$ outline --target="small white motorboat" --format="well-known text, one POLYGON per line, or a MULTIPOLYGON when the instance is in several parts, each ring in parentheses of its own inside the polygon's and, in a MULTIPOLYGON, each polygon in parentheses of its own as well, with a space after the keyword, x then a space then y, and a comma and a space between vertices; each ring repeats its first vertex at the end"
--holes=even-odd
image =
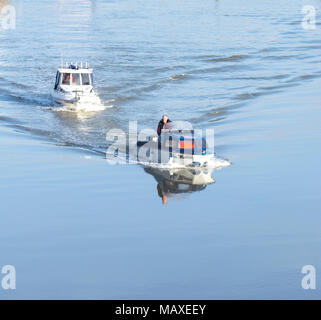
POLYGON ((143 163, 160 163, 163 165, 168 165, 173 166, 177 165, 186 166, 195 166, 197 167, 210 165, 210 164, 214 159, 214 150, 211 149, 205 137, 197 135, 191 124, 189 122, 181 121, 174 121, 165 125, 159 137, 149 137, 149 141, 138 141, 139 153, 139 161, 143 163))
POLYGON ((88 105, 101 105, 101 101, 99 97, 95 92, 93 88, 93 69, 88 67, 88 63, 67 63, 59 68, 58 67, 54 89, 52 93, 52 97, 56 103, 69 106, 73 109, 77 110, 88 109, 88 105))

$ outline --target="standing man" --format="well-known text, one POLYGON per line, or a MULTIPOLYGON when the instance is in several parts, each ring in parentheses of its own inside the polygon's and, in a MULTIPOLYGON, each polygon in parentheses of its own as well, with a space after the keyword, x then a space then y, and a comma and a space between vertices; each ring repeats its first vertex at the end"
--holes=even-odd
POLYGON ((159 121, 157 130, 157 134, 160 136, 162 130, 167 123, 171 122, 171 121, 165 113, 162 117, 163 118, 159 121))

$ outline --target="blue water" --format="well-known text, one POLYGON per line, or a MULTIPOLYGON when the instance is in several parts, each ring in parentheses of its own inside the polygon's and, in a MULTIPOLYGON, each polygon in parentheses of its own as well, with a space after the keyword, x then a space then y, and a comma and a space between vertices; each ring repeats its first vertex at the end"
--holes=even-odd
POLYGON ((17 10, 16 30, 0 30, 0 125, 11 129, 1 133, 0 185, 1 201, 0 265, 13 264, 17 270, 17 290, 10 292, 0 289, 0 298, 207 298, 321 298, 319 291, 301 289, 301 268, 309 263, 321 271, 320 224, 320 136, 321 31, 319 1, 214 1, 178 0, 164 1, 73 1, 9 1, 17 10), (164 111, 173 119, 188 120, 197 128, 215 128, 215 151, 218 156, 231 161, 231 166, 212 172, 215 183, 180 193, 177 185, 164 191, 164 183, 138 165, 109 166, 102 154, 107 147, 106 132, 113 128, 128 129, 128 120, 138 120, 138 128, 155 127, 164 111), (112 107, 100 112, 80 113, 54 110, 50 96, 57 68, 61 61, 88 61, 95 70, 95 87, 105 105, 112 107), (316 30, 303 30, 301 7, 306 4, 314 5, 318 11, 316 30), (163 205, 158 186, 168 195, 168 205, 163 205))

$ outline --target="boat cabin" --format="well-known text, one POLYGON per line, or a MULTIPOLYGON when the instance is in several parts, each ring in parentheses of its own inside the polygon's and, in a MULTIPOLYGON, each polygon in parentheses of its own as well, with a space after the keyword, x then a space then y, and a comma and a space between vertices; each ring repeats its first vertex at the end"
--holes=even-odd
POLYGON ((70 64, 69 66, 65 66, 61 68, 58 69, 56 76, 55 86, 55 90, 57 90, 59 86, 93 86, 93 69, 91 69, 87 67, 83 67, 83 65, 77 66, 79 65, 70 64))

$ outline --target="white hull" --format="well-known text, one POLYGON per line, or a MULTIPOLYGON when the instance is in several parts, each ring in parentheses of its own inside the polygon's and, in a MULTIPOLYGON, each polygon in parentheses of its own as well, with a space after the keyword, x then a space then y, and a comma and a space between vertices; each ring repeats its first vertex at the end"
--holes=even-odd
POLYGON ((176 167, 174 166, 184 167, 188 166, 199 167, 209 165, 214 158, 214 154, 200 154, 194 155, 186 153, 184 154, 172 152, 171 156, 169 155, 168 150, 164 150, 163 157, 162 156, 163 149, 158 148, 158 141, 149 141, 141 147, 142 149, 139 150, 139 162, 146 164, 160 164, 163 166, 171 166, 176 167), (145 157, 145 153, 149 150, 151 151, 145 157))
POLYGON ((70 92, 63 92, 55 90, 53 90, 52 95, 53 100, 59 105, 62 106, 66 106, 74 110, 86 110, 90 109, 90 105, 95 106, 102 105, 101 101, 98 95, 93 91, 92 91, 88 93, 82 93, 76 92, 78 93, 70 92))
POLYGON ((211 154, 205 155, 184 155, 182 158, 180 154, 173 154, 173 157, 169 159, 167 163, 171 165, 186 166, 200 167, 207 166, 214 157, 215 156, 211 154))

